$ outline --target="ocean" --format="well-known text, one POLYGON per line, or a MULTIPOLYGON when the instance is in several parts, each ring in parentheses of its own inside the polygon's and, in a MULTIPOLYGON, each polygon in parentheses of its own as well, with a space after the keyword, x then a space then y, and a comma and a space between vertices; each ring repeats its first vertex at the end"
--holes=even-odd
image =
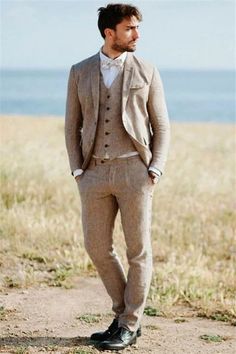
MULTIPOLYGON (((164 87, 169 116, 171 121, 192 122, 215 122, 230 123, 235 122, 236 115, 235 98, 235 71, 207 71, 185 70, 160 70, 161 75, 164 87)), ((7 114, 41 116, 47 115, 54 116, 64 116, 68 75, 69 70, 1 70, 0 97, 0 114, 7 114)))

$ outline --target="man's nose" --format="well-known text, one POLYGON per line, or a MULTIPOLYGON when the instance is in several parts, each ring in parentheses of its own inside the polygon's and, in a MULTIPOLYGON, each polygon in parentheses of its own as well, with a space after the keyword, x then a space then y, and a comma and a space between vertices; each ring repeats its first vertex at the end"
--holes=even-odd
POLYGON ((133 35, 133 39, 135 39, 136 40, 140 38, 139 30, 137 29, 135 29, 133 35))

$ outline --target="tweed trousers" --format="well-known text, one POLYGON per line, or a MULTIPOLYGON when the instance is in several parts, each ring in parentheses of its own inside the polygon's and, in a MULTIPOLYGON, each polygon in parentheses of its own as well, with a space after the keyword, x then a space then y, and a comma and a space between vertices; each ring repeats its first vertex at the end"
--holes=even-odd
POLYGON ((88 167, 78 181, 82 210, 82 219, 85 248, 95 266, 112 301, 112 308, 119 322, 119 326, 123 326, 132 331, 136 331, 140 325, 150 285, 152 274, 151 220, 152 201, 154 186, 148 174, 147 168, 138 155, 127 158, 119 158, 104 161, 92 158, 88 167), (122 226, 127 247, 126 251, 129 267, 127 277, 118 256, 113 247, 113 232, 115 220, 118 210, 120 210, 122 226))

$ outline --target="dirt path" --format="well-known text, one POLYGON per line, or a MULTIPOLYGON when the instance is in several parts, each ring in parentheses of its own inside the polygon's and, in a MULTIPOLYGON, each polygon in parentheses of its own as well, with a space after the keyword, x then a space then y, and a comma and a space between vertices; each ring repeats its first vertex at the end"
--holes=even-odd
MULTIPOLYGON (((111 306, 110 301, 99 279, 91 278, 80 278, 75 289, 68 290, 60 288, 32 288, 25 290, 19 290, 13 289, 5 293, 0 293, 0 353, 58 353, 77 354, 100 353, 95 348, 87 343, 89 337, 92 332, 106 328, 112 319, 111 306)), ((142 327, 143 335, 134 346, 128 348, 122 353, 135 353, 144 354, 148 353, 173 354, 181 353, 190 354, 201 353, 206 354, 210 353, 231 354, 236 353, 236 328, 225 323, 190 316, 187 308, 184 315, 183 309, 180 322, 177 317, 169 319, 158 317, 144 316, 142 327), (216 336, 211 339, 223 339, 219 342, 207 341, 199 337, 203 335, 216 336)))

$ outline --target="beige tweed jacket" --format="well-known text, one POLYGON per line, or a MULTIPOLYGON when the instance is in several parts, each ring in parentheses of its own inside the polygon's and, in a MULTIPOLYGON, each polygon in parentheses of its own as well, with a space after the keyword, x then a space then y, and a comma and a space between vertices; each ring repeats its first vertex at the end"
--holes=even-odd
MULTIPOLYGON (((157 168, 163 172, 167 156, 170 137, 170 127, 164 92, 162 82, 158 70, 151 65, 138 58, 131 53, 128 53, 125 63, 124 70, 122 94, 122 107, 121 112, 123 125, 133 142, 136 148, 147 167, 151 166, 157 168)), ((87 59, 72 66, 69 74, 66 108, 65 131, 66 146, 68 153, 71 171, 78 169, 86 169, 89 163, 94 147, 99 109, 99 91, 100 69, 100 61, 99 52, 97 54, 87 59)))

